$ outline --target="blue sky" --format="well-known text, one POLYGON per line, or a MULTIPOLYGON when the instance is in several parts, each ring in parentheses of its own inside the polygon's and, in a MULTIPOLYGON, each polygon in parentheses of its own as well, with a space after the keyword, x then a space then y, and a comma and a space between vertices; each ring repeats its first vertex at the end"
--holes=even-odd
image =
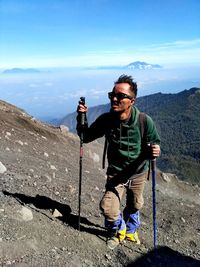
POLYGON ((126 70, 126 74, 132 75, 139 87, 138 96, 146 95, 158 92, 167 93, 173 93, 193 87, 200 87, 200 0, 88 0, 0 0, 0 98, 25 110, 34 116, 41 118, 48 117, 52 118, 61 117, 75 110, 80 96, 86 96, 88 106, 91 106, 108 103, 107 92, 112 89, 114 81, 122 74, 120 70, 95 70, 94 66, 113 66, 126 65, 135 61, 143 61, 153 64, 159 64, 164 68, 157 70, 126 70), (41 70, 39 74, 27 75, 22 74, 16 75, 3 75, 3 70, 11 68, 36 68, 41 70))
POLYGON ((105 65, 123 65, 137 60, 169 66, 181 66, 200 65, 200 0, 126 0, 122 1, 116 0, 0 0, 0 69, 19 67, 71 67, 105 65))

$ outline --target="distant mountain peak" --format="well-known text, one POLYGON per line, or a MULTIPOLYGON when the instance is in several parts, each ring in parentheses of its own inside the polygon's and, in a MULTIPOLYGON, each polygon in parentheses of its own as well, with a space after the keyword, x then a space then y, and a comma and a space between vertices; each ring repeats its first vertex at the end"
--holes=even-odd
MULTIPOLYGON (((145 70, 152 69, 161 69, 162 67, 161 65, 157 64, 151 64, 146 62, 140 61, 137 61, 133 62, 127 65, 123 65, 119 66, 120 65, 115 66, 109 65, 111 66, 99 66, 94 68, 97 69, 108 69, 108 70, 112 69, 116 70, 117 69, 123 70, 130 69, 145 70)), ((90 68, 88 69, 94 69, 92 68, 94 67, 90 68)))
POLYGON ((162 68, 162 66, 157 64, 152 64, 140 61, 137 61, 133 62, 127 65, 126 68, 131 69, 139 69, 143 70, 150 69, 158 69, 162 68))
POLYGON ((41 72, 37 69, 31 68, 13 68, 11 69, 7 69, 3 71, 3 74, 30 74, 39 73, 41 72))

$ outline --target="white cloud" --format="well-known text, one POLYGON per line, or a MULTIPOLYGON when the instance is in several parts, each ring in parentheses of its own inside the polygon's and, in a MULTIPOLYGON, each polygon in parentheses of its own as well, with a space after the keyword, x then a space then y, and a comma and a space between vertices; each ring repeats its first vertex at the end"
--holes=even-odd
POLYGON ((48 87, 52 87, 53 85, 53 83, 51 82, 48 82, 44 83, 44 86, 48 87))
POLYGON ((161 49, 165 48, 163 49, 174 48, 191 48, 195 46, 200 46, 200 39, 195 39, 191 40, 179 40, 172 42, 168 42, 160 44, 154 44, 149 47, 155 47, 155 49, 161 49))
POLYGON ((28 85, 30 86, 28 87, 33 88, 37 88, 41 86, 38 84, 32 83, 28 85))
POLYGON ((141 47, 136 51, 137 55, 139 55, 143 54, 144 58, 147 60, 155 62, 162 64, 178 65, 181 64, 189 65, 194 64, 199 65, 200 63, 200 39, 194 39, 192 40, 179 40, 172 42, 153 44, 149 46, 141 47))
POLYGON ((137 60, 144 61, 151 63, 164 64, 171 65, 177 65, 182 64, 189 65, 193 64, 200 65, 200 39, 194 39, 192 40, 176 40, 173 42, 168 42, 148 45, 146 46, 134 46, 126 48, 124 46, 124 50, 112 50, 90 51, 84 53, 86 54, 79 54, 67 56, 66 55, 60 56, 53 56, 42 55, 34 56, 26 58, 16 58, 12 57, 12 60, 6 59, 6 65, 2 62, 1 68, 18 66, 17 67, 84 67, 114 65, 125 65, 137 60))

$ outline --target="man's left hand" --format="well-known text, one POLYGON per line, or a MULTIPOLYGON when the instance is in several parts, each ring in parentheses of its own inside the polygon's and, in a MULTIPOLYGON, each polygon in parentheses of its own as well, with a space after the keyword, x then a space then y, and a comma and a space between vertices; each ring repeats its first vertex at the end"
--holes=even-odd
POLYGON ((159 157, 160 155, 160 146, 157 144, 151 144, 151 149, 152 157, 159 157))

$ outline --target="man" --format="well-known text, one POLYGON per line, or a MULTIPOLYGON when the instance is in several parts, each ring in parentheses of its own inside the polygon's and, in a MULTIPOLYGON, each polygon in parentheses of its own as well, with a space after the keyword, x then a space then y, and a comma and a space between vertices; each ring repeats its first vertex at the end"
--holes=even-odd
POLYGON ((77 120, 77 129, 78 135, 82 130, 83 136, 83 142, 87 143, 105 135, 107 142, 107 157, 108 161, 107 176, 106 191, 100 203, 100 207, 105 218, 105 225, 108 231, 108 235, 107 244, 110 249, 114 249, 125 238, 138 244, 140 243, 138 236, 137 229, 140 225, 139 211, 143 205, 143 194, 144 184, 147 178, 147 159, 151 158, 158 157, 160 153, 160 139, 155 126, 151 118, 147 115, 142 120, 139 110, 134 106, 137 94, 137 85, 131 76, 121 75, 114 84, 113 90, 107 94, 111 102, 111 108, 110 112, 101 115, 88 128, 87 119, 83 128, 80 124, 81 113, 87 113, 87 107, 80 102, 77 109, 78 113, 77 120), (126 191, 126 206, 122 213, 120 210, 120 205, 125 189, 126 191), (144 128, 144 133, 142 134, 141 128, 144 128))

